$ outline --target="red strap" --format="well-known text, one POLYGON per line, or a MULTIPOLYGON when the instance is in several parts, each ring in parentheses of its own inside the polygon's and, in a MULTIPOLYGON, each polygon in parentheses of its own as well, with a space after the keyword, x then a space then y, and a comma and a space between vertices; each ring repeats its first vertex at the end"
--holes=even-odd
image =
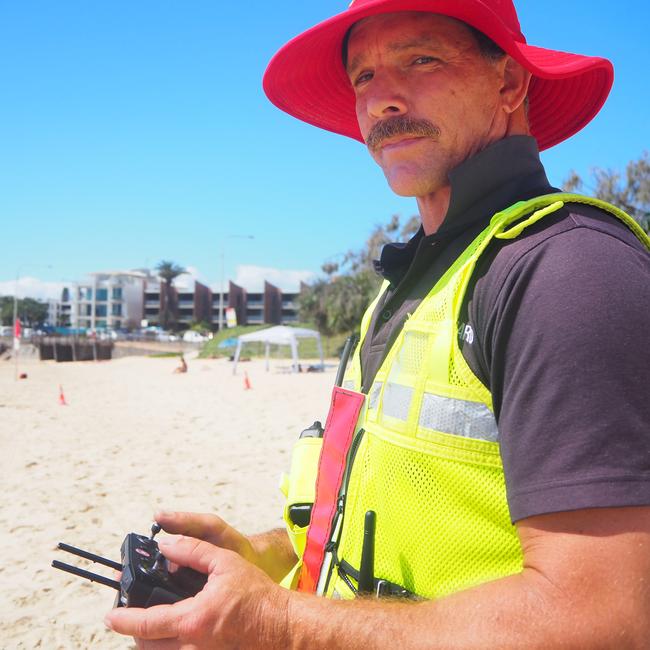
POLYGON ((353 439, 359 414, 365 398, 363 394, 335 387, 333 391, 330 409, 326 423, 316 485, 316 495, 311 518, 298 588, 299 591, 315 593, 324 558, 326 545, 330 540, 337 503, 345 468, 347 455, 353 439))

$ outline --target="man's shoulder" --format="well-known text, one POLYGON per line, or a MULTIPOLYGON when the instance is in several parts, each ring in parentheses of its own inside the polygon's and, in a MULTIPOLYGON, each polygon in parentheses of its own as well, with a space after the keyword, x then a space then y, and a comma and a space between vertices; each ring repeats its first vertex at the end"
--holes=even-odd
POLYGON ((479 260, 466 295, 464 316, 483 337, 492 335, 500 325, 511 326, 513 320, 538 319, 540 310, 544 313, 556 313, 566 305, 585 304, 585 300, 591 300, 590 310, 606 303, 612 292, 634 302, 635 296, 647 294, 650 286, 650 255, 644 245, 625 223, 605 210, 585 204, 567 203, 564 207, 525 229, 517 238, 509 240, 494 240, 479 260))
POLYGON ((547 216, 523 231, 517 238, 509 240, 495 240, 480 261, 477 271, 477 278, 483 278, 499 284, 516 268, 528 265, 551 265, 556 273, 564 269, 569 273, 573 265, 579 264, 600 263, 604 259, 631 255, 636 258, 650 258, 644 245, 625 222, 603 208, 575 202, 567 203, 558 211, 547 216))
POLYGON ((537 245, 542 241, 549 239, 576 229, 584 229, 592 231, 620 240, 640 249, 644 249, 643 245, 627 224, 604 207, 578 202, 568 202, 554 214, 540 220, 534 227, 524 230, 521 237, 514 241, 520 243, 523 248, 537 245))

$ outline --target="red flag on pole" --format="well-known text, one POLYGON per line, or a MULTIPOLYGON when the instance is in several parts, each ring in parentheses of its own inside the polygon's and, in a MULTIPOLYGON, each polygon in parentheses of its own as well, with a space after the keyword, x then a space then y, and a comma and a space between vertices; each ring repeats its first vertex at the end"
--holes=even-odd
POLYGON ((20 319, 16 318, 14 325, 14 349, 17 353, 20 347, 20 341, 22 330, 20 319))

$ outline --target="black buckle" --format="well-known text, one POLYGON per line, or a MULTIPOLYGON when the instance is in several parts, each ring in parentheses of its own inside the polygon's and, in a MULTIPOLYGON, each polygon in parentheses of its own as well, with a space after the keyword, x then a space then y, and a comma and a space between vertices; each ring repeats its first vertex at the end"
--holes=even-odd
POLYGON ((383 598, 387 597, 396 598, 417 599, 417 596, 405 588, 398 585, 382 579, 378 579, 376 583, 376 589, 375 594, 377 598, 383 598))

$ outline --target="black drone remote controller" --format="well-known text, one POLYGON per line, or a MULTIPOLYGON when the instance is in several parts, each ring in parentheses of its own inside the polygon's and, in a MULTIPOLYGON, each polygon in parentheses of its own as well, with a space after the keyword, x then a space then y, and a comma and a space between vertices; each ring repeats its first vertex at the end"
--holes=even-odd
POLYGON ((170 604, 193 596, 201 590, 206 582, 207 576, 191 569, 181 568, 176 572, 170 573, 168 562, 159 549, 154 537, 160 530, 160 526, 154 523, 150 537, 133 533, 127 534, 121 546, 121 564, 60 542, 58 546, 62 550, 114 569, 121 572, 120 580, 112 580, 108 578, 56 560, 52 562, 52 566, 118 590, 115 607, 138 607, 145 608, 162 604, 170 604))

